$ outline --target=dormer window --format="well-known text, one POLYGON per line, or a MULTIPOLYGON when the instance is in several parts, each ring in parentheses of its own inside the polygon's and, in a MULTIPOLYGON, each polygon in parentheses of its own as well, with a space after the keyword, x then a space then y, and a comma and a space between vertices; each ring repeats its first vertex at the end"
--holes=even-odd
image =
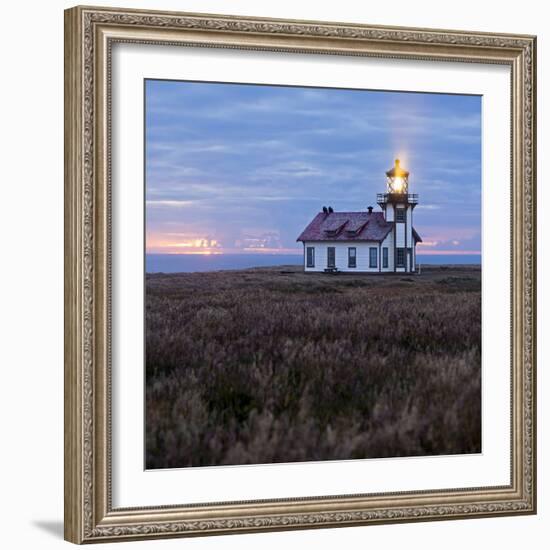
POLYGON ((344 227, 348 223, 348 219, 336 219, 326 224, 324 228, 324 232, 327 237, 334 237, 338 236, 344 227))

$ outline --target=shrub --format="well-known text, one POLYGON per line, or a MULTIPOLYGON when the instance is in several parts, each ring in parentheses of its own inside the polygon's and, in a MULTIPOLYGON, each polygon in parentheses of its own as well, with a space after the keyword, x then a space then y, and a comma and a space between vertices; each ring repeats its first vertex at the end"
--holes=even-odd
POLYGON ((209 273, 146 276, 146 467, 152 468, 441 454, 481 452, 481 295, 479 270, 463 271, 455 278, 450 267, 439 281, 437 270, 401 283, 397 277, 331 277, 268 269, 209 273))

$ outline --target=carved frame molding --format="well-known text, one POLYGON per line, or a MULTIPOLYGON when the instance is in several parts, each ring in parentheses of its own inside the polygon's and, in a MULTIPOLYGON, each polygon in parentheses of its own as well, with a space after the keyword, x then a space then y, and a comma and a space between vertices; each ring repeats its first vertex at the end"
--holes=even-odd
POLYGON ((536 513, 535 373, 536 303, 535 259, 536 241, 536 110, 536 37, 526 36, 222 16, 79 7, 65 11, 65 539, 78 543, 193 535, 261 531, 536 513), (116 42, 130 42, 309 53, 506 64, 511 68, 512 106, 512 266, 512 442, 511 485, 502 487, 361 495, 126 509, 113 509, 111 504, 110 427, 110 224, 110 127, 111 45, 116 42))

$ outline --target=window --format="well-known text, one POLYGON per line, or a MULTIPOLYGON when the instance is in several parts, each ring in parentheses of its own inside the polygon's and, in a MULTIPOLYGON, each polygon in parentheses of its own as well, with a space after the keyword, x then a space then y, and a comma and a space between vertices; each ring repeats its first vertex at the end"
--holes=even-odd
POLYGON ((382 256, 383 254, 382 262, 382 267, 384 268, 388 268, 389 262, 388 257, 389 259, 388 253, 388 249, 389 248, 386 247, 382 248, 382 256))
POLYGON ((335 247, 328 247, 327 250, 327 267, 330 268, 335 268, 335 247))
POLYGON ((312 268, 315 267, 315 248, 313 247, 307 247, 306 252, 307 258, 307 262, 306 264, 308 268, 312 268))
POLYGON ((403 248, 398 248, 397 251, 396 267, 405 267, 405 249, 403 248))
POLYGON ((395 216, 396 222, 405 222, 406 220, 406 210, 403 208, 397 208, 395 212, 395 216))
POLYGON ((372 268, 376 268, 378 264, 377 263, 377 255, 378 249, 374 247, 370 247, 372 248, 369 248, 369 267, 372 268))
POLYGON ((348 250, 348 267, 351 268, 356 268, 357 264, 356 263, 356 248, 354 247, 349 247, 348 250))

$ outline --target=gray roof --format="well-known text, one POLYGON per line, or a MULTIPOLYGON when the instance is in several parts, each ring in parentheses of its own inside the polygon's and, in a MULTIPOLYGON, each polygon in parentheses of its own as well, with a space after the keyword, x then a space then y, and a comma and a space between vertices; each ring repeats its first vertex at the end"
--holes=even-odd
POLYGON ((314 218, 298 238, 299 241, 382 241, 387 235, 394 224, 385 221, 384 216, 382 212, 336 212, 328 213, 320 212, 314 218))
MULTIPOLYGON (((296 241, 371 241, 382 242, 391 230, 394 224, 385 220, 383 212, 335 212, 329 213, 319 212, 300 235, 296 241)), ((413 235, 416 241, 421 242, 420 237, 413 227, 413 235)))

